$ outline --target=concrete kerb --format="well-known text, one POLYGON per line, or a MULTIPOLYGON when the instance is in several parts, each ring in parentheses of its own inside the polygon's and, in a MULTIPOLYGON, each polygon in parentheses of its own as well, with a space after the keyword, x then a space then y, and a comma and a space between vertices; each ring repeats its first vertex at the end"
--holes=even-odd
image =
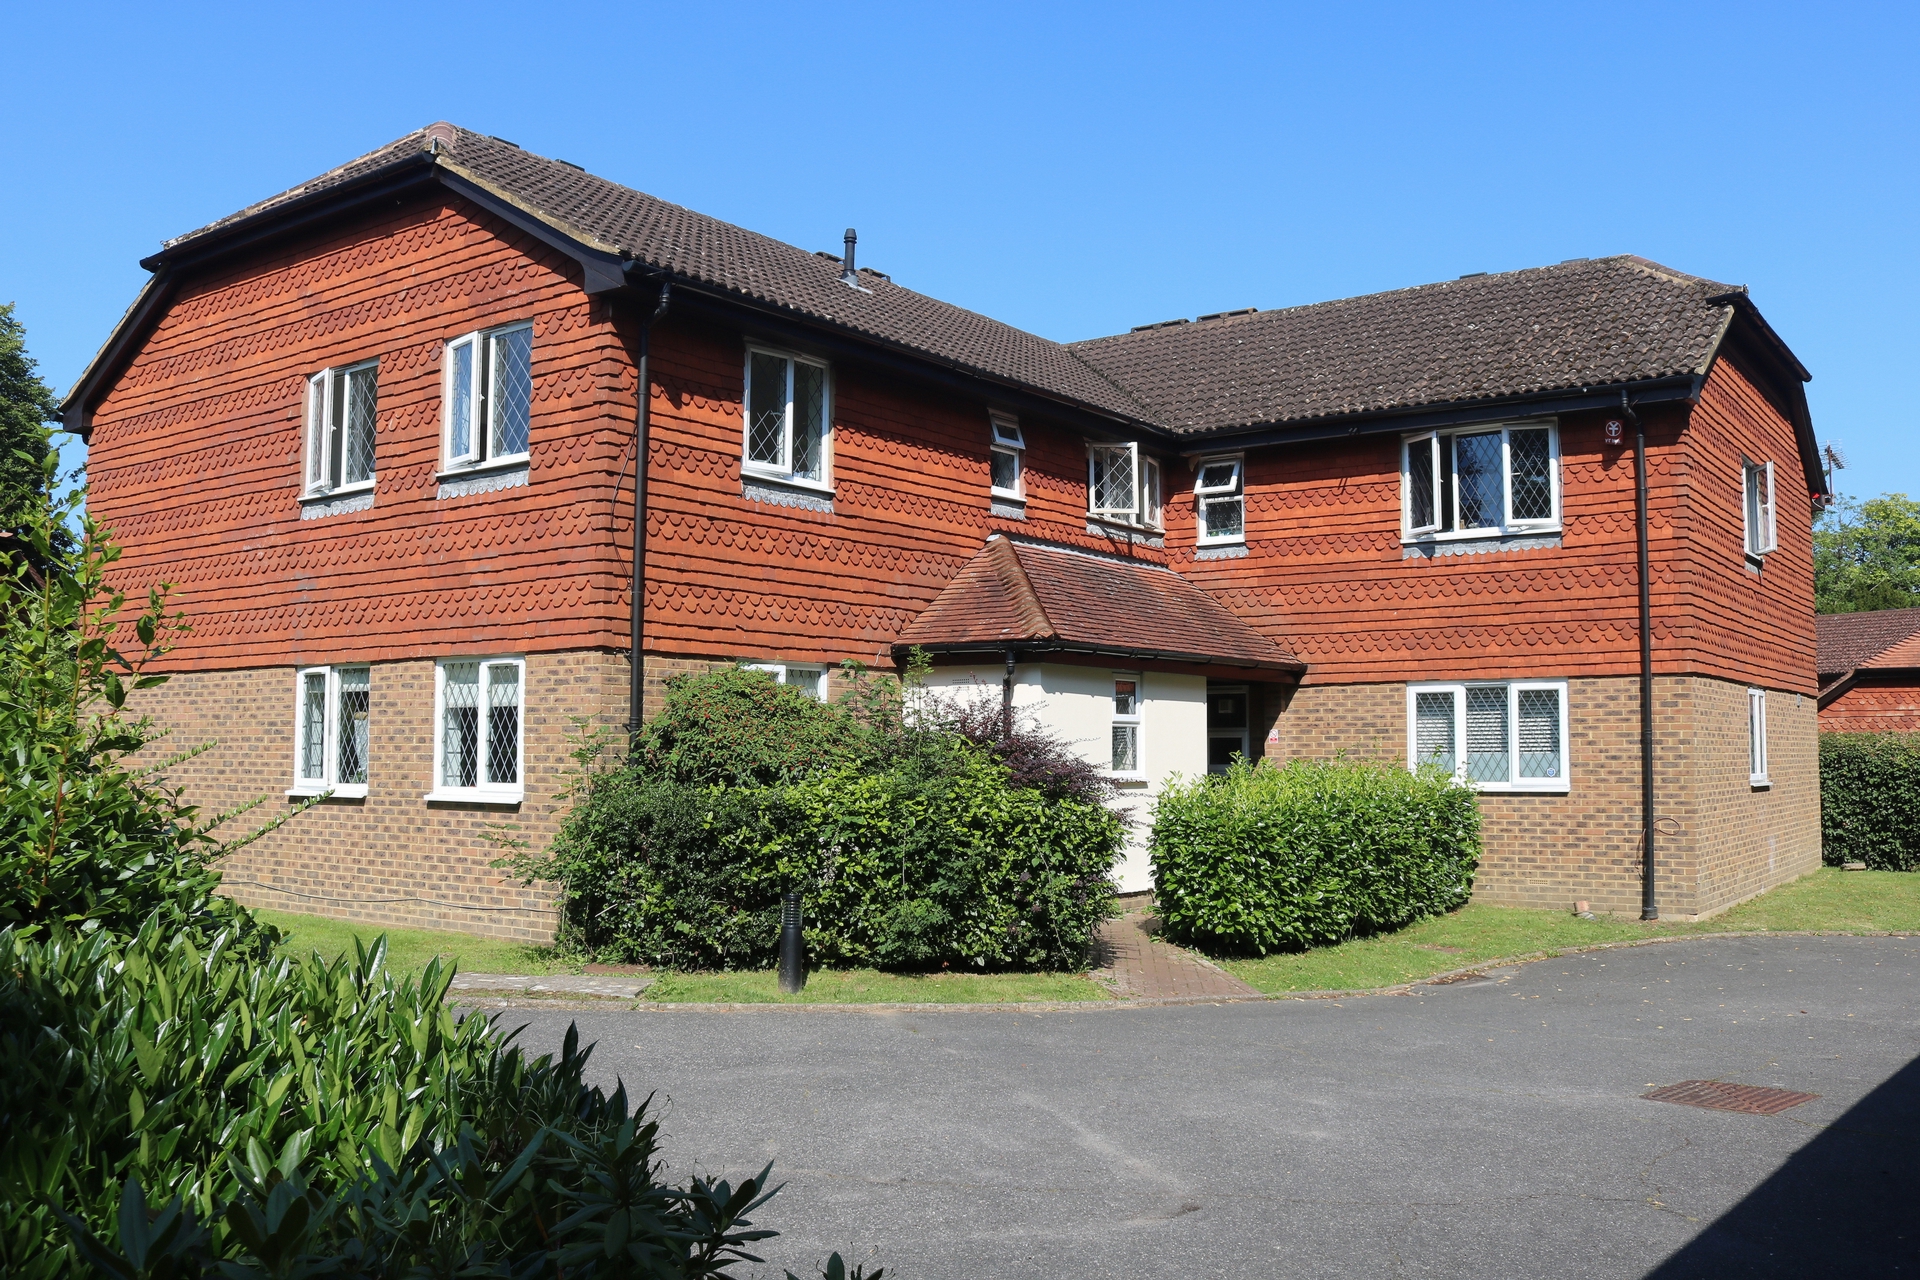
POLYGON ((481 995, 448 991, 449 1002, 478 1010, 526 1008, 548 1010, 723 1013, 796 1012, 873 1013, 986 1013, 1041 1014, 1066 1012, 1121 1011, 1137 1008, 1342 999, 1407 995, 1422 987, 1449 985, 1480 976, 1501 980, 1510 975, 1497 972, 1537 961, 1571 955, 1666 944, 1743 938, 1912 937, 1914 931, 1811 931, 1752 930, 1719 932, 1597 943, 1583 946, 1546 949, 1487 960, 1413 981, 1376 988, 1265 993, 1225 996, 1151 997, 1081 1001, 934 1003, 890 1002, 855 1003, 693 1002, 628 1001, 605 997, 586 1000, 528 998, 454 999, 455 994, 481 995))

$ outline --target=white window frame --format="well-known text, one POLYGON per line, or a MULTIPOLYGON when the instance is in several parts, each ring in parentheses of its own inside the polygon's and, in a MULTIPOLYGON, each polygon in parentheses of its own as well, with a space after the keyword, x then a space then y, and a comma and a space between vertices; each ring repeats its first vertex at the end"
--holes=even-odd
MULTIPOLYGON (((287 796, 302 797, 331 793, 335 798, 364 798, 368 793, 368 783, 341 783, 336 781, 339 773, 339 732, 340 684, 342 675, 351 670, 368 672, 370 692, 370 664, 349 664, 296 668, 294 690, 295 699, 293 785, 286 792, 287 796), (321 777, 303 776, 304 754, 303 747, 308 726, 307 680, 316 675, 324 681, 322 739, 324 756, 321 777)), ((369 743, 368 775, 370 779, 371 741, 369 743)))
POLYGON ((743 365, 741 475, 831 493, 833 480, 834 384, 831 366, 828 362, 792 351, 749 342, 743 365), (786 360, 785 417, 783 426, 781 466, 750 460, 753 391, 752 370, 754 355, 786 360), (796 474, 792 471, 794 419, 794 369, 804 363, 822 372, 822 423, 820 475, 818 479, 796 474))
POLYGON ((1164 494, 1160 461, 1143 453, 1138 442, 1103 442, 1087 444, 1087 500, 1089 517, 1097 521, 1159 531, 1163 529, 1164 494), (1096 465, 1103 454, 1127 457, 1134 481, 1130 487, 1128 506, 1097 506, 1096 465))
POLYGON ((1113 767, 1111 755, 1108 760, 1109 777, 1123 781, 1144 781, 1146 777, 1144 758, 1145 737, 1143 727, 1144 692, 1144 673, 1135 671, 1112 671, 1111 676, 1116 686, 1111 704, 1111 728, 1132 728, 1134 766, 1133 770, 1121 770, 1113 767), (1123 714, 1117 710, 1117 683, 1121 681, 1130 681, 1134 684, 1133 711, 1129 714, 1123 714))
POLYGON ((1013 501, 1025 502, 1024 488, 1025 466, 1024 461, 1025 441, 1017 417, 992 411, 989 415, 990 457, 990 492, 992 496, 1013 501), (1016 482, 1012 488, 1005 488, 991 482, 992 455, 1003 455, 1012 457, 1016 482))
POLYGON ((1746 555, 1756 561, 1777 549, 1777 527, 1774 482, 1774 466, 1772 462, 1754 462, 1743 458, 1741 491, 1743 534, 1746 555))
POLYGON ((1454 699, 1454 776, 1456 781, 1482 792, 1569 793, 1571 777, 1568 682, 1564 680, 1481 681, 1410 683, 1407 687, 1406 716, 1407 768, 1417 769, 1417 696, 1424 693, 1450 693, 1454 699), (1504 782, 1477 781, 1468 777, 1467 749, 1466 692, 1469 687, 1503 687, 1507 690, 1508 780, 1504 782), (1520 778, 1519 694, 1531 690, 1555 691, 1559 699, 1559 778, 1520 778))
MULTIPOLYGON (((522 321, 467 333, 447 342, 443 353, 443 428, 442 473, 520 466, 529 463, 533 413, 530 393, 527 448, 517 452, 496 455, 489 452, 499 398, 495 392, 497 362, 493 356, 493 344, 509 333, 533 330, 532 321, 522 321), (456 351, 469 346, 473 354, 468 370, 467 401, 470 420, 467 424, 468 448, 460 453, 455 451, 456 351)), ((532 342, 529 338, 528 378, 532 384, 532 342)))
POLYGON ((822 664, 767 662, 748 662, 740 664, 745 669, 763 672, 772 676, 777 684, 785 685, 791 683, 790 676, 794 673, 806 672, 819 676, 812 695, 822 702, 830 702, 830 670, 822 664))
POLYGON ((1246 515, 1245 500, 1245 455, 1220 455, 1198 459, 1196 463, 1194 489, 1197 545, 1208 546, 1244 544, 1246 515), (1241 512, 1239 532, 1215 535, 1209 530, 1208 507, 1230 501, 1239 502, 1241 512), (1232 470, 1230 479, 1225 485, 1206 485, 1202 483, 1208 468, 1231 464, 1232 470))
POLYGON ((1755 787, 1770 787, 1767 753, 1767 690, 1751 686, 1748 690, 1749 714, 1749 761, 1750 765, 1749 784, 1755 787))
MULTIPOLYGON (((378 362, 376 358, 351 364, 324 368, 307 378, 305 414, 305 438, 303 452, 302 496, 311 498, 353 493, 373 489, 377 479, 377 438, 378 362), (351 375, 368 370, 374 372, 376 416, 373 469, 365 480, 329 484, 336 460, 330 427, 336 407, 336 383, 351 375)), ((345 423, 342 424, 342 444, 345 438, 345 423)))
POLYGON ((508 804, 524 800, 527 765, 525 746, 528 695, 525 658, 517 656, 452 657, 436 661, 433 723, 433 789, 423 798, 429 801, 508 804), (445 756, 446 670, 449 665, 473 663, 479 667, 476 695, 484 712, 491 667, 510 666, 518 668, 519 712, 516 721, 517 780, 510 784, 488 782, 491 735, 483 716, 476 718, 479 748, 476 766, 476 785, 469 787, 447 785, 445 756))
POLYGON ((1480 539, 1516 534, 1561 532, 1564 516, 1560 444, 1556 419, 1537 419, 1485 423, 1431 430, 1401 437, 1402 543, 1480 539), (1452 523, 1458 525, 1459 486, 1455 477, 1452 484, 1443 484, 1442 461, 1450 468, 1444 475, 1454 478, 1454 450, 1441 444, 1456 436, 1501 432, 1502 480, 1502 523, 1468 529, 1443 529, 1443 492, 1450 497, 1452 523), (1512 478, 1511 433, 1517 430, 1544 430, 1548 431, 1548 456, 1552 511, 1549 518, 1512 520, 1512 478), (1433 464, 1432 474, 1434 522, 1417 526, 1413 522, 1412 451, 1423 447, 1428 450, 1433 464))

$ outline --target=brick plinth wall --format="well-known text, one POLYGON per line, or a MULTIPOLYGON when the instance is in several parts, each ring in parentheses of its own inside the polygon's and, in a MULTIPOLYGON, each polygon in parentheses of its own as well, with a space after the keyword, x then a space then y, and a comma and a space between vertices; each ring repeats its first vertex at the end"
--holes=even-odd
MULTIPOLYGON (((442 929, 528 940, 550 939, 555 920, 550 889, 524 886, 488 864, 502 853, 483 833, 498 827, 543 848, 557 826, 571 742, 577 719, 618 727, 625 720, 628 666, 624 657, 594 650, 528 656, 524 710, 525 798, 519 805, 430 803, 422 799, 432 788, 434 663, 427 659, 371 664, 369 791, 365 799, 324 801, 222 862, 225 889, 245 904, 395 926, 442 929)), ((144 753, 154 759, 209 741, 215 748, 167 773, 207 815, 222 812, 263 796, 267 802, 219 830, 226 839, 243 834, 299 802, 286 796, 294 770, 295 676, 291 667, 178 673, 167 684, 140 694, 137 708, 171 733, 144 753)))
MULTIPOLYGON (((1658 894, 1664 916, 1707 916, 1811 871, 1820 864, 1816 732, 1814 698, 1776 690, 1769 694, 1769 788, 1749 785, 1746 686, 1705 677, 1675 676, 1656 678, 1656 795, 1658 894)), ((1566 910, 1581 899, 1602 913, 1638 916, 1641 905, 1641 823, 1639 757, 1639 688, 1637 679, 1597 678, 1569 681, 1570 792, 1563 794, 1482 793, 1484 852, 1474 891, 1478 901, 1566 910)), ((1268 756, 1326 758, 1343 749, 1349 756, 1406 761, 1406 688, 1405 684, 1306 685, 1294 691, 1274 720, 1268 756)))

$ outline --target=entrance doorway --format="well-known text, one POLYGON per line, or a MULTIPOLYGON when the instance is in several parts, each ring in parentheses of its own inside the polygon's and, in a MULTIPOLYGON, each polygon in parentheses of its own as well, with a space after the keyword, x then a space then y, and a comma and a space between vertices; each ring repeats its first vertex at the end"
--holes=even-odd
POLYGON ((1245 686, 1208 685, 1208 773, 1224 774, 1235 756, 1250 757, 1249 726, 1249 688, 1245 686))

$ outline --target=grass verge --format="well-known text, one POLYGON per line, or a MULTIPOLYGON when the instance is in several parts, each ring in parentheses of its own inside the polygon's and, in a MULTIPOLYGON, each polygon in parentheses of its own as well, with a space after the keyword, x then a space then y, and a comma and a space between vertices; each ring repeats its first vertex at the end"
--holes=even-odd
POLYGON ((1846 872, 1825 868, 1705 922, 1643 922, 1619 919, 1583 920, 1556 912, 1476 904, 1394 933, 1300 953, 1220 961, 1221 966, 1264 993, 1370 989, 1419 980, 1476 963, 1539 952, 1552 953, 1605 943, 1759 930, 1868 933, 1920 931, 1920 874, 1893 872, 1846 872))
POLYGON ((384 933, 388 939, 388 968, 396 974, 415 973, 435 956, 456 961, 462 972, 542 975, 580 972, 580 965, 560 957, 550 948, 506 940, 477 937, 463 933, 367 925, 326 917, 259 909, 255 914, 289 935, 281 950, 297 955, 316 950, 330 960, 351 950, 356 937, 369 944, 384 933))
POLYGON ((643 995, 645 1000, 675 1003, 929 1003, 958 1004, 1106 1000, 1107 992, 1081 974, 967 973, 900 974, 860 969, 814 971, 799 995, 781 996, 775 972, 663 973, 643 995))

